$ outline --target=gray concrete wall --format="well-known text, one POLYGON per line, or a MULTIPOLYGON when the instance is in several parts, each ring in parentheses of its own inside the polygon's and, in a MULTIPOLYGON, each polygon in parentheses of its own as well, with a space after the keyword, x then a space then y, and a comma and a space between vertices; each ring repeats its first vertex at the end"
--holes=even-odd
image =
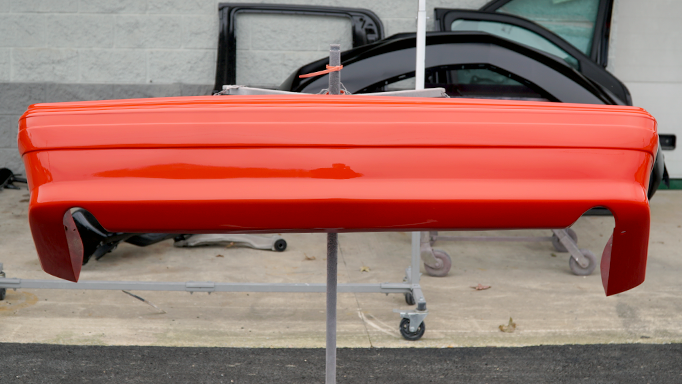
MULTIPOLYGON (((208 94, 214 83, 218 35, 218 4, 244 1, 200 0, 0 0, 0 167, 8 167, 17 172, 24 172, 16 146, 17 120, 30 103, 208 94)), ((237 79, 239 83, 257 86, 276 87, 297 67, 326 55, 329 43, 340 43, 345 50, 351 46, 350 22, 342 18, 245 14, 238 16, 236 29, 238 50, 237 79)), ((271 3, 307 4, 367 8, 375 12, 383 21, 387 35, 416 30, 416 0, 398 0, 370 2, 357 0, 294 0, 271 3)), ((434 7, 478 8, 489 0, 430 0, 428 14, 432 16, 434 7)), ((428 21, 432 30, 433 18, 428 21)))

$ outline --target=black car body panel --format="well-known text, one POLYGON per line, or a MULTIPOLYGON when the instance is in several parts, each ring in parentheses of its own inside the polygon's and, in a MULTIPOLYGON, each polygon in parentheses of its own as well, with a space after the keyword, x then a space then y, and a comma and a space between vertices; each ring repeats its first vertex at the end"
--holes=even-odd
POLYGON ((221 91, 223 85, 236 84, 236 56, 237 52, 235 30, 235 18, 240 13, 259 13, 347 17, 351 22, 353 47, 357 47, 378 41, 384 38, 383 24, 376 14, 366 9, 317 6, 287 5, 281 4, 255 4, 221 3, 219 7, 220 31, 219 36, 216 77, 214 92, 221 91))
MULTIPOLYGON (((445 66, 460 66, 483 65, 501 73, 507 73, 526 80, 530 86, 540 88, 550 101, 603 104, 623 104, 622 100, 615 99, 592 81, 558 58, 535 49, 483 32, 429 32, 426 39, 426 67, 431 70, 445 66)), ((342 82, 351 93, 364 93, 380 91, 380 84, 400 76, 414 75, 414 63, 416 39, 414 34, 404 33, 367 46, 343 52, 341 58, 343 66, 342 82)), ((302 67, 288 78, 279 89, 290 91, 314 93, 324 88, 327 81, 326 75, 307 79, 300 79, 298 75, 323 70, 328 62, 325 58, 302 67)))

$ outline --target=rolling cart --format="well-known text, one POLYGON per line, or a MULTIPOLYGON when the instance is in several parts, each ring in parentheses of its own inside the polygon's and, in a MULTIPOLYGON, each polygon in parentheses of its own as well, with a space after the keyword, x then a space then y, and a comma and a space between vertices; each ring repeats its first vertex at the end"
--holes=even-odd
MULTIPOLYGON (((569 266, 574 274, 580 276, 591 275, 598 263, 596 256, 589 249, 579 249, 577 245, 577 234, 572 228, 552 229, 552 236, 540 237, 505 236, 447 236, 439 235, 437 231, 421 232, 419 239, 420 254, 427 275, 438 277, 446 276, 452 265, 451 257, 444 250, 431 248, 436 241, 495 241, 518 242, 540 242, 547 241, 551 242, 557 252, 566 252, 570 253, 569 266)), ((410 302, 406 296, 406 302, 410 302)))

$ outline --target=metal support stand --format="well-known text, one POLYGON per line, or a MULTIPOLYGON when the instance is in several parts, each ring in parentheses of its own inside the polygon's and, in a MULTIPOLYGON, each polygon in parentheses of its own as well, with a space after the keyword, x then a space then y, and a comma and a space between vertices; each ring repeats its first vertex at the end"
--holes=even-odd
MULTIPOLYGON (((334 71, 329 73, 328 80, 329 78, 329 95, 341 95, 341 82, 340 71, 334 71)), ((330 44, 329 67, 336 67, 341 65, 340 52, 340 44, 330 44)))
MULTIPOLYGON (((415 231, 412 235, 412 248, 411 265, 406 270, 406 275, 403 283, 359 284, 337 284, 338 234, 328 233, 327 266, 327 283, 281 283, 277 284, 267 283, 235 283, 205 282, 147 282, 125 281, 82 281, 75 283, 63 280, 47 280, 6 278, 0 262, 0 301, 4 296, 7 289, 50 289, 95 290, 156 291, 177 291, 210 293, 215 292, 258 292, 327 293, 326 373, 327 383, 335 383, 336 359, 336 328, 337 318, 336 313, 337 293, 368 293, 403 294, 416 300, 417 306, 416 310, 396 310, 402 319, 399 326, 400 333, 406 340, 417 340, 423 336, 425 329, 424 320, 427 316, 426 303, 419 281, 421 275, 419 271, 420 255, 420 233, 415 231)), ((411 306, 416 303, 407 301, 411 306)))
MULTIPOLYGON (((338 233, 332 232, 327 234, 327 263, 326 322, 326 373, 325 384, 336 384, 336 329, 337 315, 336 311, 337 307, 337 267, 338 233)), ((340 71, 334 71, 329 74, 329 95, 340 95, 341 91, 340 71)), ((339 44, 330 44, 329 66, 333 67, 341 65, 339 44)))
POLYGON ((421 245, 421 256, 428 274, 434 276, 444 276, 450 268, 451 264, 450 257, 444 251, 430 248, 437 241, 474 241, 519 242, 540 242, 547 241, 551 242, 557 252, 566 252, 570 253, 569 264, 570 269, 574 274, 582 276, 591 274, 594 270, 597 264, 596 256, 590 251, 586 249, 579 249, 577 243, 577 234, 570 228, 564 229, 552 229, 552 236, 541 237, 527 236, 445 236, 439 235, 437 231, 426 232, 422 232, 420 239, 421 245))
POLYGON ((336 344, 337 302, 337 267, 338 233, 328 233, 327 238, 327 260, 326 309, 326 378, 325 382, 328 384, 336 384, 336 344))
POLYGON ((412 287, 411 293, 405 293, 405 299, 408 305, 412 305, 417 304, 416 309, 411 311, 395 310, 402 318, 399 329, 404 338, 410 340, 417 340, 421 338, 425 331, 425 325, 424 320, 428 314, 425 297, 424 296, 419 283, 421 275, 419 266, 421 249, 421 232, 412 232, 411 247, 411 266, 406 269, 406 276, 403 280, 412 287))

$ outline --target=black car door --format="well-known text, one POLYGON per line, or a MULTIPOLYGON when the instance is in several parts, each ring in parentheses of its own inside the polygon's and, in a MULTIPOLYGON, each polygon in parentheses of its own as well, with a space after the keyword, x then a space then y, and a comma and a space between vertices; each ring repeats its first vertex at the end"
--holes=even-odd
MULTIPOLYGON (((606 92, 613 94, 620 104, 631 105, 632 103, 630 94, 626 86, 580 49, 553 32, 534 22, 514 15, 479 11, 437 8, 435 11, 436 15, 436 24, 441 31, 479 31, 489 33, 545 52, 561 59, 568 65, 594 82, 606 92)), ((582 42, 585 51, 592 45, 582 42)), ((511 4, 517 0, 512 0, 511 4)))

